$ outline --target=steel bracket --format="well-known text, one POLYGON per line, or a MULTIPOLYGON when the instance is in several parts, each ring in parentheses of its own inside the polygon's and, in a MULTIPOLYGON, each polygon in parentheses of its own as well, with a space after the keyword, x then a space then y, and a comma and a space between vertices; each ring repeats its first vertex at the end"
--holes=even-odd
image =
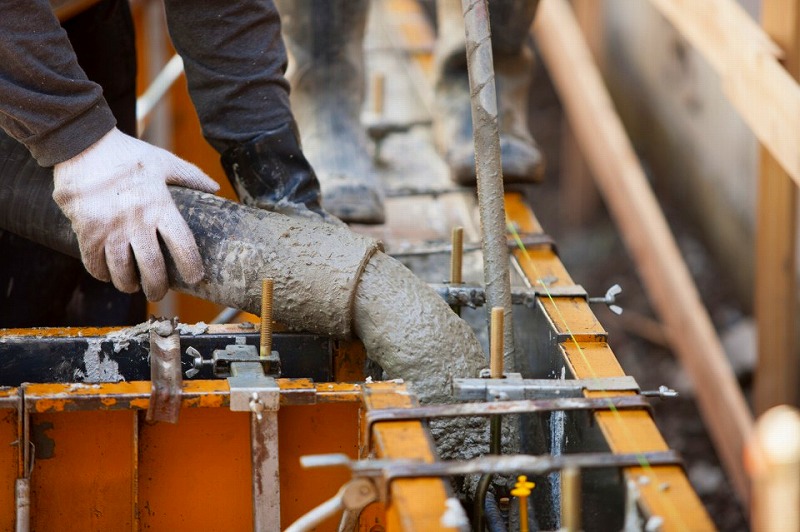
MULTIPOLYGON (((235 411, 249 411, 255 413, 260 420, 263 411, 277 411, 280 403, 280 390, 274 377, 266 374, 264 368, 265 360, 260 358, 256 347, 249 345, 228 345, 225 350, 214 351, 215 370, 219 361, 223 365, 227 365, 229 374, 228 381, 230 392, 230 410, 235 411)), ((277 352, 273 351, 271 357, 267 359, 267 364, 271 364, 271 360, 279 358, 277 352)))
POLYGON ((280 377, 280 358, 277 351, 272 351, 269 356, 262 358, 260 357, 256 346, 248 345, 243 343, 229 344, 223 349, 213 351, 212 360, 211 362, 215 376, 224 378, 233 376, 233 365, 238 363, 243 364, 256 364, 262 366, 262 374, 267 376, 280 377))
POLYGON ((576 468, 583 469, 640 467, 643 462, 650 466, 683 465, 682 458, 676 451, 666 451, 623 454, 601 453, 577 453, 557 455, 489 455, 462 461, 437 461, 428 463, 417 460, 400 459, 396 460, 377 459, 355 460, 344 454, 332 454, 303 456, 300 460, 302 468, 312 468, 342 466, 349 468, 354 478, 365 478, 371 480, 379 492, 379 500, 390 504, 390 490, 392 481, 400 479, 427 478, 441 478, 462 475, 487 474, 504 475, 516 475, 520 474, 541 475, 567 468, 576 468))
POLYGON ((162 320, 152 323, 149 334, 151 377, 151 396, 146 418, 148 422, 161 422, 178 423, 182 399, 182 377, 180 335, 176 330, 174 321, 166 320, 162 320))
POLYGON ((439 404, 408 408, 392 408, 369 410, 365 415, 366 431, 369 449, 371 453, 372 433, 375 424, 384 422, 417 421, 446 418, 498 416, 514 414, 552 412, 559 411, 589 411, 640 409, 649 411, 652 407, 642 395, 625 395, 610 397, 564 397, 532 400, 532 399, 512 401, 508 400, 466 403, 439 404))
POLYGON ((520 379, 517 374, 508 374, 505 379, 472 378, 468 379, 453 379, 453 394, 456 399, 463 401, 484 401, 538 399, 566 397, 581 397, 584 391, 629 391, 640 393, 640 387, 632 376, 608 377, 589 379, 520 379))

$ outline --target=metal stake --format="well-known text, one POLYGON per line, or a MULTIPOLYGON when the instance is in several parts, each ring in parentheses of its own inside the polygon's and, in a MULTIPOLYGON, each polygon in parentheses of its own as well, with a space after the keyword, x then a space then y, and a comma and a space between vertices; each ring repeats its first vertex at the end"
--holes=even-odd
POLYGON ((273 293, 274 283, 272 278, 262 279, 260 338, 260 349, 259 354, 261 358, 266 358, 270 356, 272 349, 272 321, 273 293))

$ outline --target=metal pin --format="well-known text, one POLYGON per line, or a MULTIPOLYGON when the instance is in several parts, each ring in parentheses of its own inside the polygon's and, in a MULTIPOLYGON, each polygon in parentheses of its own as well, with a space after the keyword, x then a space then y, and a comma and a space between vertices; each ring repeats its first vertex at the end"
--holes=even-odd
POLYGON ((463 227, 459 226, 452 229, 451 238, 451 256, 450 279, 450 283, 454 285, 461 284, 462 282, 463 237, 463 227))
POLYGON ((561 507, 561 530, 567 532, 579 532, 581 529, 581 503, 580 472, 578 468, 573 467, 569 467, 562 470, 561 475, 561 492, 562 496, 561 507))
POLYGON ((504 353, 504 307, 493 307, 491 314, 490 358, 490 374, 492 379, 503 379, 504 363, 503 357, 504 353))
POLYGON ((272 313, 273 293, 274 283, 272 278, 262 279, 260 338, 260 349, 259 354, 261 358, 266 358, 270 356, 272 349, 272 313))

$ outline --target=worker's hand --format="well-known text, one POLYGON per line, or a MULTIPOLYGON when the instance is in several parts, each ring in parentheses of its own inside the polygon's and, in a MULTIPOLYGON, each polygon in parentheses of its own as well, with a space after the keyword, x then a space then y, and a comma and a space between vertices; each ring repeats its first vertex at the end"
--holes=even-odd
POLYGON ((165 262, 159 243, 160 236, 172 257, 182 279, 190 285, 199 282, 203 275, 202 261, 192 233, 173 201, 166 185, 176 185, 211 193, 218 191, 218 185, 198 168, 166 151, 126 135, 115 128, 86 150, 71 159, 55 165, 53 198, 69 219, 78 238, 83 263, 90 274, 102 281, 111 281, 121 291, 131 293, 142 287, 148 299, 155 301, 162 299, 169 287, 165 262))

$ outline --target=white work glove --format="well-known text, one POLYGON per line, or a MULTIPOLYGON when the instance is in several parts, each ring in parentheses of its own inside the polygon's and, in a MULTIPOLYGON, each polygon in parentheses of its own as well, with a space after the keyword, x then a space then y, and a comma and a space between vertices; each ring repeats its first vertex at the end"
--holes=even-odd
POLYGON ((78 238, 83 264, 91 275, 102 281, 112 281, 116 288, 127 293, 137 292, 140 283, 148 300, 159 301, 169 288, 165 262, 159 243, 160 236, 173 259, 181 278, 188 284, 199 283, 204 273, 201 259, 194 237, 171 197, 166 185, 176 185, 211 193, 218 191, 218 184, 195 166, 162 149, 131 137, 114 128, 97 142, 76 156, 54 166, 54 200, 69 219, 78 238))

